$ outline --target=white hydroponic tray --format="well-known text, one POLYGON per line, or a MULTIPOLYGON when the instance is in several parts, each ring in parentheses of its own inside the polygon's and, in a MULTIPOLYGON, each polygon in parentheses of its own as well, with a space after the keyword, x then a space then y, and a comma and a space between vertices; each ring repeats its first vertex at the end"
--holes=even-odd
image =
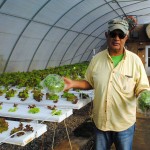
POLYGON ((15 135, 14 137, 10 137, 10 133, 11 131, 14 127, 18 127, 20 122, 16 121, 12 121, 6 120, 8 122, 9 126, 8 130, 1 133, 0 134, 0 144, 5 143, 17 145, 24 146, 36 138, 37 138, 47 131, 47 126, 44 124, 42 124, 32 123, 23 122, 22 121, 24 128, 26 124, 31 125, 31 128, 32 126, 34 131, 27 132, 23 135, 18 137, 18 136, 15 135))
POLYGON ((15 112, 11 112, 7 111, 11 108, 15 108, 12 106, 15 104, 6 103, 4 103, 0 106, 2 106, 2 109, 0 109, 0 116, 16 118, 21 118, 33 120, 49 121, 54 122, 60 122, 62 121, 71 115, 72 115, 73 112, 72 109, 63 109, 57 108, 57 110, 61 110, 62 114, 58 116, 59 115, 53 115, 51 114, 52 110, 48 109, 47 106, 38 106, 36 107, 40 108, 40 112, 36 113, 37 114, 32 114, 28 112, 29 110, 28 105, 24 105, 18 104, 17 108, 18 108, 15 112))
MULTIPOLYGON (((32 105, 34 104, 39 106, 39 105, 41 106, 54 105, 60 108, 78 109, 79 109, 86 105, 90 102, 91 102, 94 96, 93 97, 94 93, 93 95, 93 90, 84 90, 79 92, 73 91, 68 91, 75 94, 79 99, 77 103, 75 104, 74 104, 71 102, 66 100, 66 98, 61 98, 62 93, 60 93, 58 102, 56 103, 53 102, 53 100, 46 100, 46 91, 44 90, 42 90, 42 92, 44 95, 42 99, 43 100, 39 102, 34 99, 33 100, 33 95, 30 91, 29 96, 29 98, 24 101, 22 101, 20 100, 22 99, 17 96, 19 92, 20 91, 23 89, 17 89, 17 93, 16 93, 15 97, 11 97, 10 100, 8 100, 5 98, 5 94, 4 93, 1 97, 0 95, 0 102, 10 103, 25 104, 32 105), (79 94, 82 93, 88 94, 90 98, 85 99, 79 98, 79 94)), ((15 89, 14 87, 13 89, 15 89)))

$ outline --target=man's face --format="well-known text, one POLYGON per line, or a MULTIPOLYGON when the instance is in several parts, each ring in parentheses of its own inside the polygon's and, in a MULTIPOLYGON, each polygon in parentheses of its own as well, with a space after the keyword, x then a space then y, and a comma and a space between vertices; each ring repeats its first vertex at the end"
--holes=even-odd
POLYGON ((109 49, 117 52, 121 50, 123 50, 124 45, 127 39, 127 35, 124 34, 123 31, 116 29, 118 30, 116 30, 106 33, 106 36, 108 44, 109 49))

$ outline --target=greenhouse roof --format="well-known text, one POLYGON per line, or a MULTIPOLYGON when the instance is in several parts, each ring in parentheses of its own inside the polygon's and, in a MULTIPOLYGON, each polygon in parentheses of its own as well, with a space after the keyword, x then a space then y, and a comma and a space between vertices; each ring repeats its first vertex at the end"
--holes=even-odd
POLYGON ((40 69, 45 69, 49 67, 53 67, 62 65, 71 64, 77 63, 85 61, 89 61, 95 53, 101 51, 106 42, 105 35, 106 30, 107 32, 107 24, 110 19, 117 18, 126 18, 129 16, 133 16, 137 20, 137 24, 150 24, 150 0, 80 0, 0 0, 0 53, 1 73, 4 72, 28 71, 40 69))

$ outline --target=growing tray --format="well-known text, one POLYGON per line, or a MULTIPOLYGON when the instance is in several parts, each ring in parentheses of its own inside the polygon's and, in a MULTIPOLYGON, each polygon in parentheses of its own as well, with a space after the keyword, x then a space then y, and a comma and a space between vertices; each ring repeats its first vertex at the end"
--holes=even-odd
MULTIPOLYGON (((57 110, 61 110, 62 114, 60 115, 53 115, 51 114, 52 110, 48 109, 47 106, 37 106, 40 110, 40 112, 33 114, 32 114, 28 112, 29 110, 28 105, 26 105, 18 104, 17 109, 15 112, 11 112, 7 111, 11 108, 13 108, 14 104, 10 103, 4 103, 0 106, 2 106, 2 109, 0 109, 0 115, 4 117, 19 118, 27 119, 32 120, 48 121, 53 122, 60 122, 62 121, 71 115, 72 115, 73 112, 72 109, 64 109, 56 108, 57 110)), ((50 107, 55 107, 53 106, 52 106, 50 107)))
POLYGON ((28 97, 25 101, 21 101, 21 100, 22 99, 17 96, 19 92, 19 91, 23 90, 21 89, 12 88, 17 90, 17 92, 15 96, 10 98, 10 100, 8 100, 5 98, 5 94, 4 93, 1 97, 0 95, 0 102, 10 103, 23 104, 32 105, 34 104, 38 106, 42 106, 55 105, 60 108, 78 109, 79 109, 83 107, 88 104, 88 103, 92 101, 93 97, 94 97, 93 90, 84 90, 79 92, 73 91, 69 91, 70 93, 74 93, 78 98, 78 102, 75 104, 74 104, 71 102, 66 100, 66 98, 61 98, 62 93, 59 94, 59 99, 57 103, 53 103, 55 102, 52 100, 46 100, 46 91, 44 90, 42 90, 43 95, 44 93, 42 100, 39 102, 34 99, 33 98, 33 93, 29 92, 29 99, 28 97), (79 98, 79 94, 82 93, 84 93, 89 95, 89 98, 85 99, 79 98))
POLYGON ((31 128, 32 126, 34 130, 32 133, 31 131, 27 132, 23 135, 18 137, 18 136, 15 135, 12 139, 12 137, 10 137, 10 133, 11 131, 14 127, 18 127, 20 122, 16 121, 12 121, 6 120, 8 122, 9 126, 8 130, 1 133, 0 134, 0 144, 5 143, 17 145, 24 146, 36 138, 37 138, 43 134, 47 131, 47 126, 45 124, 41 124, 33 123, 22 122, 24 127, 26 125, 28 125, 26 124, 31 125, 31 128))

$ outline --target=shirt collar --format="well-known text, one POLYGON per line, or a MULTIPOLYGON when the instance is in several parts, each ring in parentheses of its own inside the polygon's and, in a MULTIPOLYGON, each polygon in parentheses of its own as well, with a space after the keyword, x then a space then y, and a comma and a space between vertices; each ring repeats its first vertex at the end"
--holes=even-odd
MULTIPOLYGON (((125 60, 127 56, 127 50, 124 46, 124 55, 123 59, 125 60)), ((110 58, 112 57, 109 55, 108 47, 106 50, 107 57, 110 58)))

